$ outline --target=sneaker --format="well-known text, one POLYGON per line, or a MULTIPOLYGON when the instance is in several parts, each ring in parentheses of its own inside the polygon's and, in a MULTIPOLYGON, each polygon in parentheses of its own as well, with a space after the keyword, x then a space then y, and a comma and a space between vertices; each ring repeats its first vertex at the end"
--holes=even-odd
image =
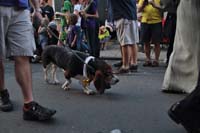
POLYGON ((42 121, 49 120, 56 112, 56 110, 54 110, 43 107, 37 103, 35 102, 31 102, 29 103, 24 105, 23 112, 23 119, 25 120, 38 121, 42 121))
POLYGON ((3 112, 8 112, 12 110, 13 110, 13 105, 10 100, 8 90, 2 90, 4 91, 0 91, 0 110, 5 111, 3 112))
POLYGON ((138 65, 131 65, 129 69, 130 69, 131 72, 137 72, 138 68, 138 65))

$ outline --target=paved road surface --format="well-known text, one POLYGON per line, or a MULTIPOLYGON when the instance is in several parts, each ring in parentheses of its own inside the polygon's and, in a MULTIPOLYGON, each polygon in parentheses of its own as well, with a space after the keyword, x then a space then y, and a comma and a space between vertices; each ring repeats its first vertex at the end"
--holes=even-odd
MULTIPOLYGON (((33 72, 34 95, 36 100, 49 107, 57 109, 57 113, 51 121, 44 123, 22 121, 22 99, 19 87, 16 83, 13 74, 13 68, 10 61, 6 63, 6 83, 10 91, 10 94, 15 106, 15 111, 8 113, 0 112, 0 133, 108 133, 114 129, 120 129, 122 133, 186 133, 182 127, 175 124, 168 118, 166 112, 170 105, 176 101, 184 97, 184 95, 161 94, 160 90, 165 70, 165 67, 161 66, 158 68, 143 68, 140 61, 139 64, 139 71, 136 73, 120 76, 120 83, 114 86, 103 95, 88 96, 83 93, 79 84, 76 80, 73 80, 72 89, 68 91, 61 90, 60 85, 47 85, 43 80, 41 64, 32 64, 33 72)), ((61 71, 59 71, 59 78, 61 82, 64 82, 64 78, 61 71)), ((108 63, 114 63, 112 60, 108 63)))

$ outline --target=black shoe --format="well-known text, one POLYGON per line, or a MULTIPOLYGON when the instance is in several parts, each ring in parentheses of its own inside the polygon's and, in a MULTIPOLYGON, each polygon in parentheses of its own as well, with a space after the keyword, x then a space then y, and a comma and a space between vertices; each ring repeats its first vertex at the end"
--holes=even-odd
POLYGON ((3 112, 8 112, 13 110, 13 106, 10 100, 8 91, 6 90, 2 90, 4 91, 0 91, 0 110, 5 111, 3 112))
MULTIPOLYGON (((174 104, 173 104, 169 110, 168 109, 168 114, 171 119, 178 124, 180 124, 186 129, 188 133, 200 133, 199 122, 197 115, 195 118, 195 116, 196 114, 193 114, 190 109, 185 109, 181 108, 180 103, 178 102, 174 104)), ((197 113, 198 116, 200 114, 198 113, 197 113)))
POLYGON ((182 90, 174 90, 170 89, 172 90, 167 89, 163 89, 162 92, 164 93, 177 94, 186 94, 186 92, 182 90))
POLYGON ((122 61, 118 62, 112 65, 115 67, 121 67, 122 65, 122 61))
POLYGON ((32 103, 25 104, 23 110, 23 119, 25 120, 38 121, 42 121, 49 120, 56 112, 56 110, 54 110, 43 107, 37 103, 35 102, 30 102, 32 103))
POLYGON ((180 121, 179 115, 178 117, 176 110, 177 112, 177 107, 179 104, 180 103, 175 103, 175 105, 174 103, 168 111, 168 114, 171 119, 178 124, 180 124, 181 120, 180 121))
POLYGON ((130 69, 131 72, 137 72, 138 68, 138 65, 131 65, 129 69, 130 69))

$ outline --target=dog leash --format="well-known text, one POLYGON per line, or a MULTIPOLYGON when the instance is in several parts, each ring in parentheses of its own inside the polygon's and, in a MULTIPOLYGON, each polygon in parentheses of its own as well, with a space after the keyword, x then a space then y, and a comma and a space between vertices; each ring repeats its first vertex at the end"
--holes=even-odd
MULTIPOLYGON (((84 65, 86 68, 86 66, 90 68, 90 70, 91 68, 94 73, 95 71, 95 69, 87 63, 84 63, 87 61, 85 61, 75 52, 70 48, 68 47, 70 46, 64 46, 73 53, 84 65)), ((49 31, 51 35, 55 37, 57 40, 58 38, 58 42, 59 40, 62 44, 66 44, 53 32, 50 28, 49 29, 47 25, 45 25, 45 29, 49 31)), ((89 56, 90 58, 93 57, 93 61, 95 59, 93 56, 89 56)), ((88 58, 87 56, 86 60, 88 58)))

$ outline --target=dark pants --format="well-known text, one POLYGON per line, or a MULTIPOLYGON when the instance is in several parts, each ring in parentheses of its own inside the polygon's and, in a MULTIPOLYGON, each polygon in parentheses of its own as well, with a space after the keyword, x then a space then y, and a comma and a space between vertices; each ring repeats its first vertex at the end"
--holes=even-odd
POLYGON ((173 50, 174 42, 175 35, 176 29, 176 18, 177 20, 176 15, 175 13, 168 13, 166 20, 167 22, 168 20, 171 21, 171 27, 170 25, 171 31, 170 29, 171 33, 169 35, 169 45, 167 51, 167 62, 166 63, 168 64, 170 56, 173 50))
POLYGON ((87 43, 89 44, 90 50, 89 52, 90 54, 91 55, 98 58, 100 55, 100 45, 98 37, 98 26, 94 27, 87 27, 86 30, 87 43))

